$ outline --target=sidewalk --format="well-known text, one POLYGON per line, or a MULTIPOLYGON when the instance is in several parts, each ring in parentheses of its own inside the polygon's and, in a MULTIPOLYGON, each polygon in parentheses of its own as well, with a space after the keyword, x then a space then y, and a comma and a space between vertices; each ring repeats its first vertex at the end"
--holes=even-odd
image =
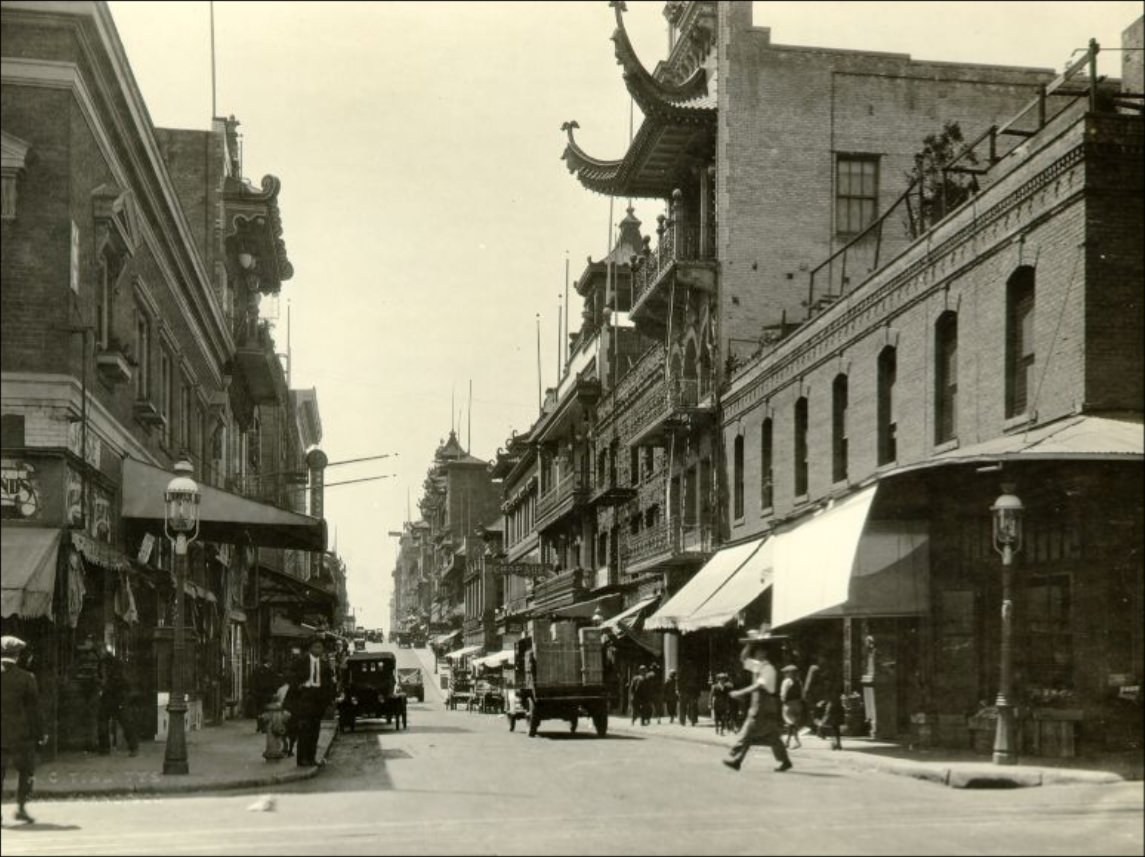
MULTIPOLYGON (((906 744, 859 737, 842 737, 842 751, 831 751, 829 742, 805 733, 800 739, 803 746, 790 752, 797 770, 801 757, 858 769, 912 777, 956 788, 1009 788, 1082 783, 1099 784, 1144 779, 1145 757, 1142 750, 1067 758, 1045 757, 1020 757, 1017 765, 1001 766, 993 764, 988 756, 952 748, 915 749, 906 744)), ((732 734, 717 736, 711 719, 701 717, 696 727, 668 723, 666 717, 659 725, 654 721, 648 726, 632 725, 629 716, 611 715, 609 721, 609 733, 701 743, 728 750, 733 740, 732 734)), ((766 754, 766 762, 772 761, 767 748, 754 748, 752 754, 766 754)))
MULTIPOLYGON (((322 768, 299 768, 293 756, 270 762, 264 759, 265 735, 256 733, 253 719, 225 721, 220 725, 188 732, 186 738, 189 773, 185 775, 166 775, 162 773, 165 750, 164 741, 141 741, 137 757, 129 757, 123 747, 104 757, 96 753, 68 752, 59 754, 55 760, 37 765, 33 800, 133 794, 167 794, 271 786, 315 776, 322 768)), ((336 733, 336 721, 327 719, 322 725, 315 758, 324 760, 336 733)), ((3 797, 6 802, 14 798, 17 776, 11 769, 4 784, 3 797)))

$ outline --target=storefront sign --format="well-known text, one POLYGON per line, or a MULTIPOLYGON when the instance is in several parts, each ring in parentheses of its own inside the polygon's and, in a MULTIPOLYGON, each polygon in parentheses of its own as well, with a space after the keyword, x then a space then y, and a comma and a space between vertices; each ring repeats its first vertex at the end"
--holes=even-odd
POLYGON ((489 568, 495 574, 518 576, 530 578, 541 578, 549 576, 550 570, 547 566, 539 563, 516 562, 512 563, 490 563, 489 568))
POLYGON ((33 519, 39 516, 42 511, 40 497, 39 480, 34 467, 24 462, 5 458, 0 463, 0 516, 6 519, 33 519))

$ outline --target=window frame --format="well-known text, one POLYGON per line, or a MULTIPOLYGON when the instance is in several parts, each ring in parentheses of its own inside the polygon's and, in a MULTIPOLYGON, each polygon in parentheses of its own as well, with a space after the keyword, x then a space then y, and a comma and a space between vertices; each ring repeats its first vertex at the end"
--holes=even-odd
POLYGON ((888 344, 879 353, 877 361, 877 465, 882 466, 894 463, 897 459, 897 422, 895 418, 895 390, 897 383, 897 347, 888 344))
POLYGON ((1036 278, 1034 269, 1029 266, 1022 266, 1015 270, 1007 281, 1006 294, 1006 390, 1005 412, 1007 418, 1014 418, 1030 412, 1033 403, 1031 396, 1035 391, 1031 389, 1033 372, 1036 365, 1036 337, 1034 328, 1036 321, 1036 278))
POLYGON ((956 311, 948 310, 941 313, 935 323, 934 335, 935 347, 935 411, 934 415, 936 444, 946 443, 957 439, 957 407, 958 377, 957 365, 958 349, 958 319, 956 311))
POLYGON ((834 483, 848 480, 849 469, 847 423, 849 404, 849 377, 844 373, 838 373, 832 383, 832 475, 834 483))
POLYGON ((744 518, 744 437, 743 433, 737 433, 733 442, 733 517, 737 520, 744 518))
POLYGON ((809 491, 809 462, 808 458, 809 404, 807 396, 801 396, 795 401, 793 417, 794 427, 793 434, 794 456, 793 464, 794 490, 795 496, 799 497, 807 495, 809 491))
POLYGON ((872 225, 879 217, 880 156, 875 153, 836 153, 834 181, 834 234, 841 236, 856 236, 872 225), (863 170, 867 166, 871 167, 870 181, 873 186, 868 193, 862 186, 868 177, 863 170), (852 184, 857 178, 860 184, 859 192, 854 192, 852 184), (864 213, 864 202, 870 205, 870 213, 864 213), (844 182, 843 166, 849 167, 844 182), (860 167, 857 176, 852 168, 856 166, 860 167), (857 223, 852 216, 857 211, 857 223))
POLYGON ((760 499, 761 509, 769 509, 774 507, 774 425, 772 417, 765 417, 761 424, 760 443, 761 476, 760 489, 760 499))

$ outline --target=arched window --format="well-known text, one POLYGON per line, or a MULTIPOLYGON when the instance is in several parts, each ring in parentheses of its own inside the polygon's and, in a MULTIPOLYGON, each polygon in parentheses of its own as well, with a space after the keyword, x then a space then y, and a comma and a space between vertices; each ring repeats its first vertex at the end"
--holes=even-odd
POLYGON ((794 419, 794 491, 796 496, 802 496, 808 494, 808 430, 809 426, 808 403, 807 397, 800 397, 795 404, 794 419))
POLYGON ((1007 282, 1006 335, 1006 417, 1014 417, 1026 413, 1030 406, 1034 377, 1035 355, 1034 327, 1035 309, 1035 276, 1033 267, 1023 266, 1016 270, 1007 282))
POLYGON ((847 480, 848 468, 847 411, 849 394, 848 377, 844 374, 838 374, 834 380, 832 387, 832 477, 835 482, 847 480))
POLYGON ((761 442, 760 446, 761 462, 761 509, 772 508, 774 499, 773 474, 773 423, 771 417, 763 420, 761 428, 761 442))
POLYGON ((743 518, 744 513, 744 436, 738 433, 734 441, 733 458, 733 467, 734 471, 733 482, 733 510, 735 519, 743 518))
POLYGON ((897 372, 897 361, 896 348, 887 345, 879 354, 877 368, 877 461, 880 466, 896 461, 897 456, 897 428, 894 397, 897 372))
POLYGON ((957 313, 947 310, 940 315, 935 325, 935 443, 943 443, 957 438, 957 360, 958 328, 957 313))

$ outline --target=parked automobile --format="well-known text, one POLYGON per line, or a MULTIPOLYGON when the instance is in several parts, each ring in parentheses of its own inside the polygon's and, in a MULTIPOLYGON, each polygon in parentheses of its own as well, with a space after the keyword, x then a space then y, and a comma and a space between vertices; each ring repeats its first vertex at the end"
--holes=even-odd
POLYGON ((407 728, 407 697, 395 680, 396 655, 392 652, 357 652, 347 658, 345 666, 344 693, 339 704, 339 724, 342 731, 352 731, 359 719, 367 718, 384 719, 387 724, 393 723, 396 729, 407 728))
POLYGON ((398 684, 407 697, 414 698, 419 702, 424 702, 425 692, 422 671, 419 667, 412 668, 397 668, 397 675, 398 684))

